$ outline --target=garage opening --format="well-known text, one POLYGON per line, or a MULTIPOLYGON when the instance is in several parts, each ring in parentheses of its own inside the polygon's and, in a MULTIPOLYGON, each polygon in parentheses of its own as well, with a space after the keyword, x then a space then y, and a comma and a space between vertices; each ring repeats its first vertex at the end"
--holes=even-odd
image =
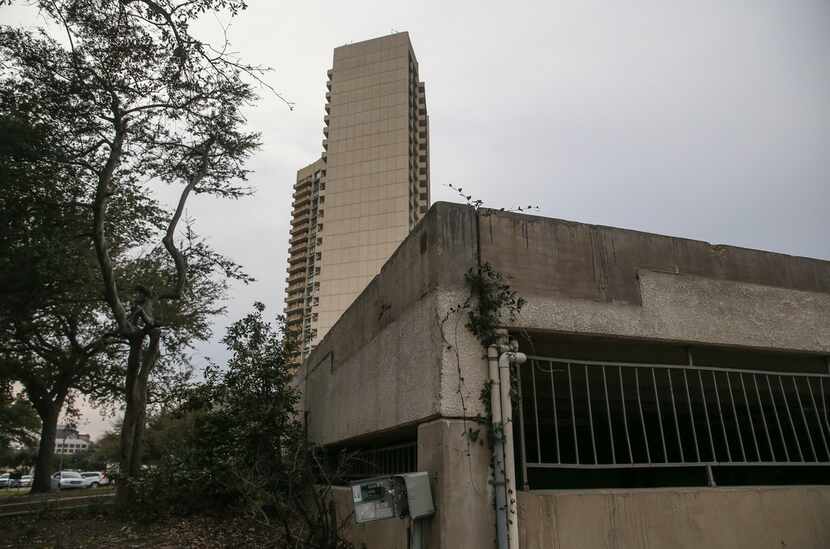
POLYGON ((826 357, 565 336, 525 335, 522 348, 530 358, 517 372, 517 459, 521 483, 526 489, 591 488, 716 485, 830 484, 830 379, 826 357))
POLYGON ((398 429, 353 440, 348 443, 325 448, 326 462, 327 482, 337 485, 348 485, 351 481, 380 476, 417 472, 417 426, 409 425, 398 429))

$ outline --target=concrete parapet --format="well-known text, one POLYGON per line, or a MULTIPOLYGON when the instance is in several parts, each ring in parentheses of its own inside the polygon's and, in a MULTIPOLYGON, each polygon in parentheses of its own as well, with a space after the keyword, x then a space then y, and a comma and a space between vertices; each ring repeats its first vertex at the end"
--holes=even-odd
POLYGON ((788 487, 762 487, 663 489, 543 492, 519 492, 519 521, 521 548, 526 549, 763 549, 824 549, 830 546, 830 486, 792 486, 788 487))

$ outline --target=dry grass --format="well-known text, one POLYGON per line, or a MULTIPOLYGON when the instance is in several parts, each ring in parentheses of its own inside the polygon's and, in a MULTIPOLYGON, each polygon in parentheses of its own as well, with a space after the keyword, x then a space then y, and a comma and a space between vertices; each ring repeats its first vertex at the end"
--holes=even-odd
POLYGON ((142 549, 146 548, 169 549, 188 548, 209 549, 231 547, 262 548, 277 548, 281 546, 275 539, 275 533, 258 526, 248 519, 233 517, 198 516, 187 518, 175 518, 149 523, 138 522, 122 515, 110 508, 67 511, 56 511, 45 514, 7 519, 0 529, 0 548, 31 548, 90 549, 109 548, 142 549))

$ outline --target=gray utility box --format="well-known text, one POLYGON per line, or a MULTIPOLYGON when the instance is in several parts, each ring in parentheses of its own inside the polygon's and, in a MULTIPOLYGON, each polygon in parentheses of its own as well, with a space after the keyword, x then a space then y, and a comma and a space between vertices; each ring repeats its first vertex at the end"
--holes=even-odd
POLYGON ((351 483, 355 519, 356 523, 363 523, 386 519, 410 517, 416 519, 432 515, 435 511, 431 491, 428 473, 423 472, 377 477, 351 483))

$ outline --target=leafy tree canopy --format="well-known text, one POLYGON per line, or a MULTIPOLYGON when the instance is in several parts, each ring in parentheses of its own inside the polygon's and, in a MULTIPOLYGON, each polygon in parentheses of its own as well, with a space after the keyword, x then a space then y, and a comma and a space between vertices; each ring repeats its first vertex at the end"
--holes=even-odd
MULTIPOLYGON (((61 30, 59 34, 5 26, 0 28, 0 100, 9 125, 25 137, 20 148, 12 142, 16 161, 7 169, 22 181, 58 182, 43 192, 54 194, 60 217, 71 214, 69 235, 81 235, 77 244, 67 243, 49 233, 36 244, 43 250, 77 247, 77 259, 69 263, 83 272, 65 277, 75 294, 60 305, 73 304, 82 318, 74 323, 54 314, 43 315, 45 332, 53 335, 67 324, 95 328, 95 336, 68 346, 85 353, 109 337, 127 345, 126 354, 115 344, 110 353, 94 353, 122 366, 99 369, 91 379, 107 378, 102 395, 113 394, 119 387, 126 401, 121 453, 122 469, 129 476, 139 470, 148 392, 157 364, 173 364, 193 338, 204 338, 209 331, 209 316, 222 310, 221 301, 228 279, 249 280, 239 267, 210 248, 194 234, 189 223, 184 237, 179 233, 188 197, 194 193, 234 199, 247 195, 245 161, 259 145, 259 135, 247 130, 242 110, 256 99, 251 82, 261 82, 262 69, 240 62, 225 44, 216 48, 196 38, 190 30, 201 15, 223 12, 234 16, 247 5, 242 0, 44 0, 36 3, 45 19, 61 30), (179 199, 168 212, 153 201, 153 187, 166 184, 179 187, 179 199), (88 288, 90 296, 77 295, 88 288)), ((28 347, 20 329, 16 329, 16 363, 50 363, 42 353, 28 347)), ((35 295, 56 279, 44 275, 45 284, 28 287, 28 280, 8 274, 17 287, 35 295)), ((14 252, 33 247, 19 238, 6 246, 14 252)), ((53 260, 55 254, 45 253, 30 271, 53 260)), ((23 226, 32 218, 23 212, 12 220, 23 226)), ((52 411, 61 405, 60 395, 50 395, 52 411)), ((44 304, 53 304, 51 288, 42 299, 44 304)), ((52 349, 67 348, 44 336, 52 349)), ((43 369, 64 378, 59 368, 43 369)), ((15 309, 9 315, 30 319, 15 309)), ((53 271, 71 273, 60 266, 53 271)), ((9 195, 9 203, 21 198, 9 195)))
POLYGON ((0 382, 0 451, 15 446, 31 446, 36 440, 36 434, 40 427, 40 421, 32 405, 19 395, 14 394, 11 382, 0 382))

